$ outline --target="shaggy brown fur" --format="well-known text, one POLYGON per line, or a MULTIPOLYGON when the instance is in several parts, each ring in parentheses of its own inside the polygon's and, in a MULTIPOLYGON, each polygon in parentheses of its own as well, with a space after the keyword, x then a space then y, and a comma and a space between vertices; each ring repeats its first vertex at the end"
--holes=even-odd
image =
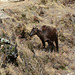
POLYGON ((52 45, 52 50, 50 51, 53 51, 53 46, 54 48, 53 40, 55 42, 57 50, 57 53, 59 51, 58 48, 58 34, 56 28, 44 25, 41 27, 41 30, 37 28, 33 28, 30 33, 30 36, 37 35, 41 40, 43 44, 44 49, 45 47, 45 42, 48 42, 49 52, 50 50, 50 45, 52 45))

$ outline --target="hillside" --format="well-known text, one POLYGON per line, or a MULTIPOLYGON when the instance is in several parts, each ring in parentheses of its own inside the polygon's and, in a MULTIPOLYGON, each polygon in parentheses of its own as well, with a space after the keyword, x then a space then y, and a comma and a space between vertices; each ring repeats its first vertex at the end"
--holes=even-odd
MULTIPOLYGON (((1 46, 1 40, 0 43, 0 75, 75 75, 75 1, 73 0, 37 0, 24 0, 26 1, 14 2, 4 2, 6 3, 0 2, 0 37, 6 39, 10 41, 10 43, 14 45, 17 44, 18 57, 17 57, 15 61, 11 62, 6 61, 7 53, 4 52, 6 52, 8 48, 7 44, 2 44, 1 46), (58 32, 59 49, 59 53, 57 53, 55 47, 53 52, 48 52, 48 50, 44 51, 42 48, 42 44, 39 38, 36 36, 30 38, 29 34, 31 30, 33 27, 37 27, 40 29, 42 25, 46 25, 56 27, 56 28, 58 32), (35 51, 35 55, 34 57, 34 53, 35 51)), ((46 46, 47 48, 47 44, 46 42, 46 46)), ((14 51, 14 48, 13 49, 14 51)))

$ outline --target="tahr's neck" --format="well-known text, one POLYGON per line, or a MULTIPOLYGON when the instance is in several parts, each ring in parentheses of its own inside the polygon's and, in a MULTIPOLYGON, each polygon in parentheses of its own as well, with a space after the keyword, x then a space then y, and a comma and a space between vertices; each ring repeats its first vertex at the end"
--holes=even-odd
POLYGON ((36 34, 40 39, 43 38, 43 35, 41 30, 38 30, 37 34, 36 34))

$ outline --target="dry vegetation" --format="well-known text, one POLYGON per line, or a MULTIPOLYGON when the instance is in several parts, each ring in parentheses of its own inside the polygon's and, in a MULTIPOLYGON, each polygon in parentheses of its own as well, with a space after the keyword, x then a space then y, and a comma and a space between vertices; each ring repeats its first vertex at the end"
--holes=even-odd
POLYGON ((0 75, 75 75, 75 1, 73 0, 28 0, 20 2, 6 3, 1 3, 0 6, 1 9, 0 10, 1 11, 7 16, 5 17, 4 15, 0 20, 0 37, 5 38, 9 40, 10 40, 11 44, 15 44, 17 43, 18 56, 16 61, 17 63, 18 64, 12 63, 6 63, 2 62, 5 60, 5 54, 3 54, 0 50, 0 75), (39 29, 43 24, 51 26, 55 26, 58 32, 59 36, 59 54, 56 52, 49 53, 47 50, 47 52, 43 51, 42 46, 42 44, 40 40, 37 36, 35 36, 31 38, 29 37, 29 33, 31 29, 35 26, 37 26, 39 29), (7 67, 3 67, 2 64, 5 64, 6 66, 7 67), (35 51, 35 56, 34 54, 35 51))

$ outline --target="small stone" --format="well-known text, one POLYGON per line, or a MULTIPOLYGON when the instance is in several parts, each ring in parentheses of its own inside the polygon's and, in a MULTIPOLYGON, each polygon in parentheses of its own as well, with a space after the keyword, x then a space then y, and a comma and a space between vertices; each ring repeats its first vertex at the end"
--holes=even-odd
POLYGON ((72 70, 75 70, 75 63, 74 63, 69 66, 72 70))
POLYGON ((60 64, 57 63, 52 66, 56 69, 59 69, 60 64))
POLYGON ((50 75, 54 75, 55 74, 55 70, 56 69, 52 68, 50 70, 50 75))
POLYGON ((63 46, 63 51, 67 53, 69 52, 68 46, 66 45, 63 46))
POLYGON ((64 63, 65 65, 69 65, 69 61, 67 60, 65 60, 64 63))
POLYGON ((16 22, 13 18, 12 21, 12 22, 16 22))
POLYGON ((4 38, 1 38, 1 43, 5 42, 6 43, 10 43, 10 41, 4 38))
POLYGON ((3 46, 5 45, 1 45, 1 48, 5 47, 3 46))
POLYGON ((69 56, 65 53, 64 53, 61 55, 67 58, 69 56))
POLYGON ((48 74, 50 75, 54 75, 55 73, 55 69, 51 67, 48 69, 47 70, 48 74))
POLYGON ((60 73, 56 73, 56 75, 62 75, 60 73))

